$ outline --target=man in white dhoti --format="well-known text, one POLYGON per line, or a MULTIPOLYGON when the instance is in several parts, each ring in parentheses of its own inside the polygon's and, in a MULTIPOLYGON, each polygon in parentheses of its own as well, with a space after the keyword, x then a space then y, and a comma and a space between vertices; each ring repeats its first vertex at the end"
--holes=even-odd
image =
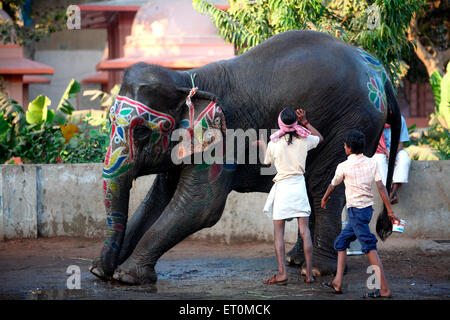
POLYGON ((312 272, 312 242, 308 222, 311 209, 307 194, 304 176, 307 152, 317 146, 323 139, 321 135, 306 119, 306 111, 299 109, 285 108, 279 115, 278 122, 280 129, 270 137, 270 141, 266 148, 265 140, 258 140, 257 144, 261 146, 265 153, 265 165, 274 164, 277 172, 273 180, 275 183, 270 192, 263 211, 273 219, 275 248, 278 265, 278 273, 264 282, 268 284, 284 284, 288 281, 285 265, 285 246, 284 241, 285 221, 297 218, 301 237, 303 241, 306 266, 306 275, 305 282, 312 283, 314 279, 312 272))
MULTIPOLYGON (((392 189, 389 196, 391 204, 398 203, 398 199, 397 192, 401 185, 408 182, 409 171, 411 160, 407 151, 403 149, 404 143, 409 141, 408 131, 405 119, 402 115, 402 121, 400 137, 394 170, 392 189)), ((391 130, 390 125, 386 124, 377 149, 376 153, 373 157, 376 161, 382 178, 383 184, 386 185, 386 182, 388 170, 388 162, 391 143, 391 130)))

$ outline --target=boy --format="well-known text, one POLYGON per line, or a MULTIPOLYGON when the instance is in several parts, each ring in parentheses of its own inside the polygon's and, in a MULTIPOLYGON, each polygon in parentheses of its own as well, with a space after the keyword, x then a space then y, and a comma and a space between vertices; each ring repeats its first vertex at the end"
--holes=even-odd
POLYGON ((335 294, 342 294, 342 283, 345 266, 346 250, 349 246, 351 242, 357 238, 362 244, 362 251, 367 255, 372 266, 377 266, 375 270, 379 280, 380 288, 372 292, 366 293, 364 297, 380 298, 379 297, 391 298, 391 293, 386 281, 381 261, 377 253, 377 238, 370 232, 369 225, 373 211, 372 207, 373 203, 372 184, 375 179, 378 191, 387 209, 388 215, 391 220, 399 220, 394 214, 390 206, 389 196, 380 176, 377 169, 376 161, 367 157, 362 154, 365 148, 365 137, 363 133, 357 130, 352 130, 346 135, 344 146, 348 159, 337 166, 335 175, 321 201, 321 207, 325 209, 330 195, 341 182, 344 180, 349 222, 335 240, 334 246, 338 253, 338 261, 336 275, 334 279, 327 283, 323 283, 325 286, 330 287, 335 294))

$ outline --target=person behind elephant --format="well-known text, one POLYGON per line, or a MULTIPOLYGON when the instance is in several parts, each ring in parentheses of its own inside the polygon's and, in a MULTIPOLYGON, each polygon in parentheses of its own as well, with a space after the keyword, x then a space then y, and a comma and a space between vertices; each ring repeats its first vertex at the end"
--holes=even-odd
POLYGON ((375 179, 378 191, 386 207, 390 221, 399 220, 394 214, 390 206, 388 194, 378 171, 376 161, 371 158, 366 157, 363 153, 365 146, 365 135, 358 130, 352 130, 346 135, 344 145, 345 152, 348 156, 348 159, 337 166, 335 174, 321 201, 321 207, 325 209, 331 194, 342 181, 345 183, 345 190, 348 212, 349 222, 335 240, 334 246, 338 253, 337 269, 335 278, 331 281, 322 283, 327 287, 331 288, 333 293, 338 294, 342 294, 342 283, 345 266, 346 252, 351 242, 358 239, 362 245, 362 251, 367 255, 372 266, 375 266, 375 272, 379 280, 380 288, 372 292, 366 293, 364 297, 370 297, 374 298, 385 297, 391 297, 391 293, 385 277, 381 261, 378 255, 376 245, 377 241, 376 236, 371 233, 369 226, 373 211, 373 201, 372 184, 375 179))
MULTIPOLYGON (((398 150, 396 158, 393 176, 393 184, 390 196, 391 205, 398 203, 398 199, 397 192, 402 184, 408 183, 408 177, 411 160, 407 151, 403 149, 403 143, 409 141, 408 131, 405 119, 401 116, 402 121, 401 124, 400 140, 398 146, 398 150)), ((386 124, 382 134, 377 148, 376 153, 373 157, 376 161, 382 177, 383 182, 386 186, 386 182, 388 170, 388 162, 391 143, 391 130, 390 125, 386 124)))
POLYGON ((274 227, 274 238, 275 248, 278 265, 278 273, 264 282, 268 284, 286 284, 288 279, 284 262, 285 256, 285 248, 284 239, 285 221, 297 218, 300 232, 304 245, 304 250, 306 265, 306 275, 305 282, 312 283, 314 279, 312 272, 312 242, 308 222, 311 209, 307 194, 304 176, 306 159, 308 151, 316 147, 323 139, 320 133, 306 120, 306 112, 302 109, 284 108, 277 119, 280 130, 271 135, 267 148, 263 140, 258 140, 258 144, 262 146, 265 154, 264 165, 274 164, 277 172, 273 180, 275 182, 269 194, 263 211, 273 219, 274 227))

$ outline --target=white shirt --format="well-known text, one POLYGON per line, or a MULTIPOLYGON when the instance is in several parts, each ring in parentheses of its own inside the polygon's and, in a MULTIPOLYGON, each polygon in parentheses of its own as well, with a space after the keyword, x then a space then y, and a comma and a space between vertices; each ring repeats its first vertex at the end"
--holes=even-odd
POLYGON ((267 164, 274 164, 276 168, 277 173, 273 180, 275 183, 290 176, 301 175, 305 174, 305 164, 308 151, 316 147, 320 141, 319 137, 314 135, 309 135, 305 138, 293 137, 292 144, 288 145, 289 134, 286 134, 276 142, 270 141, 267 148, 264 163, 267 164))

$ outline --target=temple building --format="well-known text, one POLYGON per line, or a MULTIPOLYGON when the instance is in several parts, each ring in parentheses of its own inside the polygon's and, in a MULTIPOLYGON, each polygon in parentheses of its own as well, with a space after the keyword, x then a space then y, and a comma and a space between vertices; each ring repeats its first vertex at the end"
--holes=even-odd
MULTIPOLYGON (((54 69, 47 65, 28 59, 24 56, 24 51, 22 46, 12 43, 4 43, 0 42, 0 73, 1 81, 9 97, 16 101, 22 106, 27 106, 29 101, 29 85, 35 83, 46 84, 50 83, 50 79, 41 75, 51 75, 54 73, 54 69)), ((6 12, 0 9, 0 20, 4 21, 8 21, 10 18, 6 12)))
MULTIPOLYGON (((163 0, 143 1, 123 1, 116 0, 110 1, 90 3, 80 7, 82 12, 82 26, 89 28, 108 28, 108 57, 97 64, 98 76, 103 74, 107 81, 106 89, 110 89, 115 84, 121 82, 121 76, 124 69, 138 62, 161 65, 170 69, 182 70, 200 67, 206 64, 220 60, 234 57, 234 47, 218 37, 216 28, 208 16, 202 15, 193 8, 191 0, 163 0), (111 12, 116 13, 111 16, 111 12)), ((225 7, 226 1, 210 1, 219 6, 225 7)))
MULTIPOLYGON (((216 28, 208 15, 202 15, 193 8, 191 0, 108 0, 104 1, 94 0, 45 0, 51 6, 75 4, 79 6, 81 14, 81 30, 67 30, 53 34, 47 39, 36 43, 31 60, 54 69, 52 77, 29 74, 24 75, 22 87, 32 99, 41 94, 47 95, 54 101, 58 101, 65 88, 72 78, 82 83, 82 91, 94 89, 108 92, 116 84, 120 84, 124 69, 137 62, 156 64, 176 70, 183 70, 199 67, 215 61, 235 57, 235 49, 232 44, 227 43, 218 36, 216 28)), ((398 92, 399 104, 408 124, 417 123, 420 128, 426 126, 428 121, 427 116, 434 111, 434 103, 432 91, 429 83, 410 83, 405 80, 405 87, 398 92)), ((90 97, 79 94, 75 103, 78 109, 99 108, 99 100, 90 101, 90 97)), ((208 0, 221 10, 229 7, 227 0, 208 0)), ((51 71, 46 69, 44 74, 51 71)))

